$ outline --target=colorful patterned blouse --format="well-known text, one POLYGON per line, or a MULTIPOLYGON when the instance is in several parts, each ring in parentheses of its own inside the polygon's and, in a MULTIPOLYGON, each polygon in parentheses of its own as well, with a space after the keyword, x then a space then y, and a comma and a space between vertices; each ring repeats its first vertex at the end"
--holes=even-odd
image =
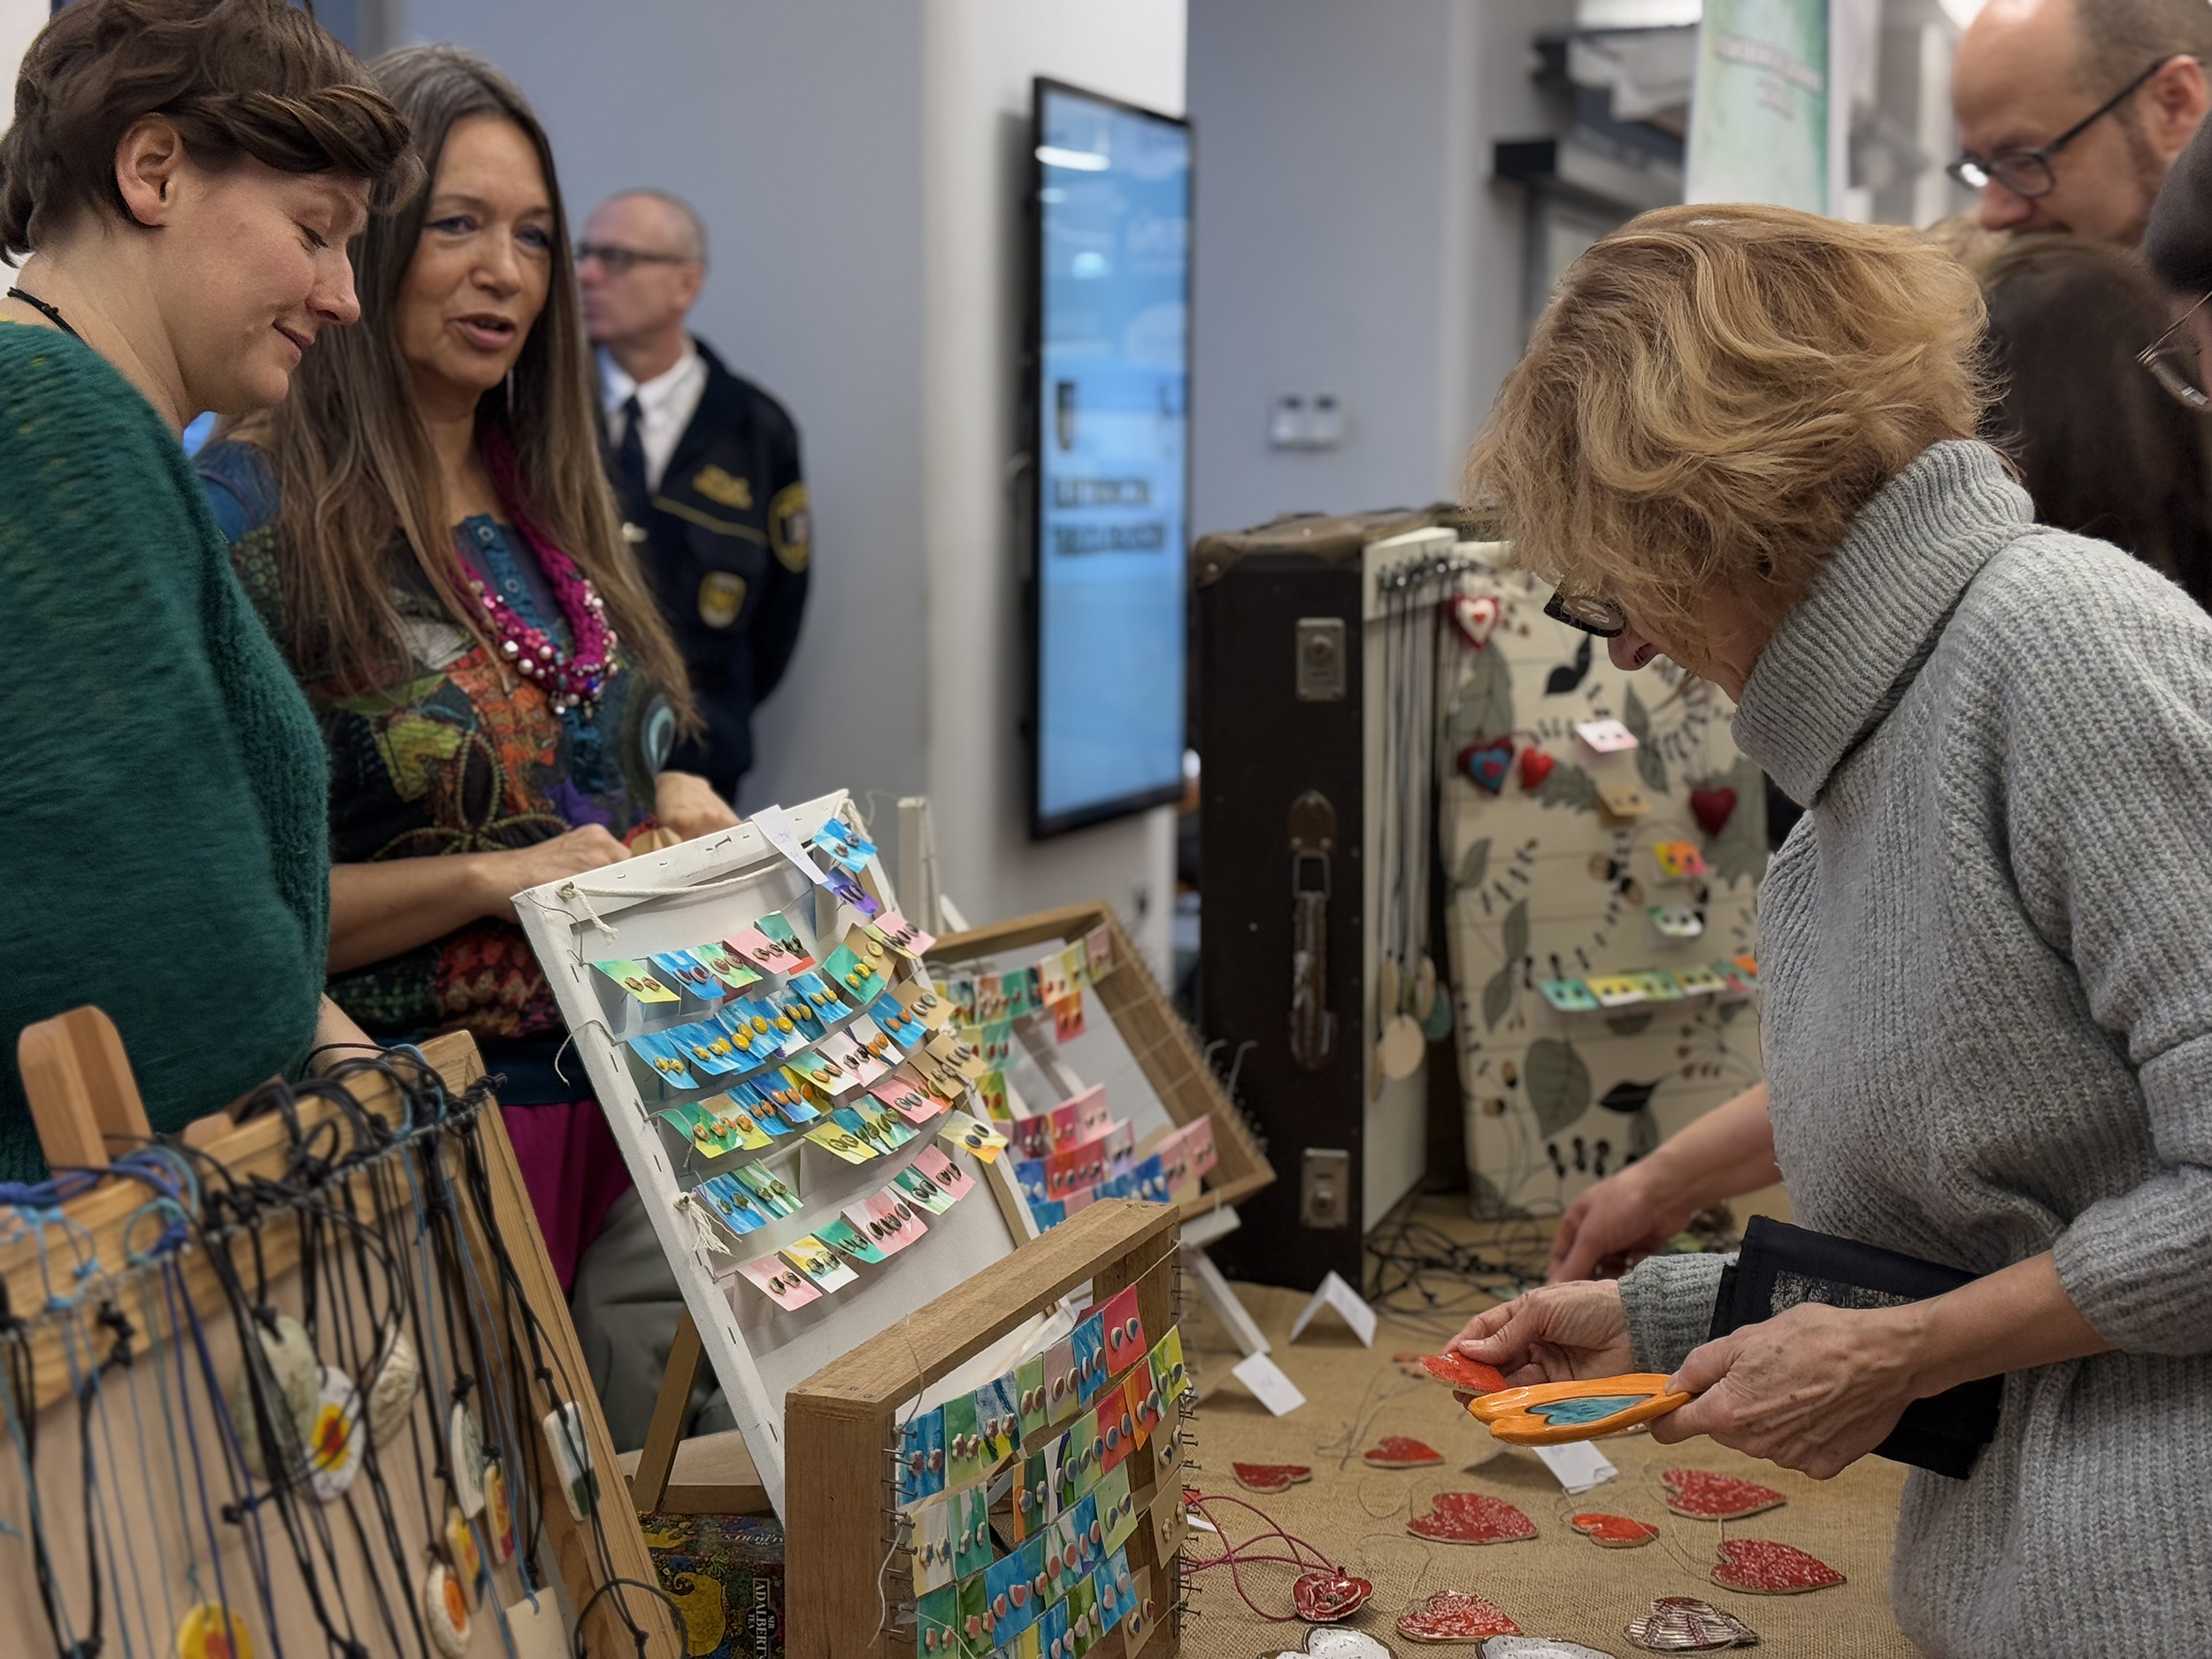
MULTIPOLYGON (((672 742, 675 721, 667 702, 619 651, 596 713, 556 713, 537 685, 508 682, 488 650, 425 590, 404 587, 395 595, 413 658, 412 676, 369 695, 347 695, 328 683, 306 684, 330 758, 333 863, 518 849, 595 823, 626 842, 653 826, 654 782, 672 742)), ((565 1027, 534 954, 515 922, 480 919, 415 950, 333 978, 328 993, 372 1034, 390 1040, 464 1027, 483 1039, 558 1039, 565 1027)), ((224 441, 204 449, 196 465, 244 587, 280 644, 285 643, 282 558, 274 531, 280 495, 267 457, 250 444, 224 441)), ((466 571, 566 648, 569 629, 524 538, 487 516, 456 527, 456 548, 466 571)))

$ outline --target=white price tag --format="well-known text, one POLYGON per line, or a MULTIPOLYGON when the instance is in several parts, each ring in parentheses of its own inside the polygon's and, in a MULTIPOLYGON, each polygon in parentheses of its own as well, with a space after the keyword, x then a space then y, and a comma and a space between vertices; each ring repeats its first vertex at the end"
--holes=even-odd
POLYGON ((772 848, 807 875, 814 885, 823 887, 829 886, 830 877, 808 855, 799 841, 793 836, 781 822, 781 808, 770 807, 756 814, 749 822, 758 830, 772 848))
POLYGON ((1590 1441, 1537 1447, 1532 1448, 1569 1494, 1580 1494, 1617 1477, 1619 1471, 1590 1441))
POLYGON ((1364 1346, 1371 1348, 1379 1322, 1377 1313, 1337 1272, 1330 1271, 1292 1325, 1288 1340, 1294 1343, 1324 1306, 1334 1308, 1364 1346))
POLYGON ((1305 1396, 1271 1358, 1263 1354, 1252 1355, 1233 1368, 1232 1373, 1276 1417, 1284 1416, 1305 1404, 1305 1396))
MULTIPOLYGON (((540 1587, 534 1604, 527 1596, 503 1609, 514 1659, 565 1659, 570 1649, 549 1586, 540 1587)), ((665 1604, 638 1592, 638 1599, 664 1611, 665 1604)), ((652 1614, 641 1608, 640 1617, 649 1618, 652 1614)), ((624 1593, 618 1591, 610 1593, 610 1600, 624 1593)))

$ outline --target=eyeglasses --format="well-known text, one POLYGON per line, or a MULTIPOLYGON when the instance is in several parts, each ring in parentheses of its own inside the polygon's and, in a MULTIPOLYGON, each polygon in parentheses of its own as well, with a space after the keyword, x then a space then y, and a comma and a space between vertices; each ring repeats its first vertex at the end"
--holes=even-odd
POLYGON ((636 250, 612 244, 595 244, 585 242, 578 245, 574 253, 579 266, 595 258, 609 274, 621 277, 640 264, 687 265, 694 262, 687 256, 636 250))
POLYGON ((1959 183, 1978 192, 1994 180, 2019 196, 2031 199, 2043 196, 2055 188, 2056 180, 2050 158, 2090 127, 2123 104, 2172 58, 2165 57, 2152 64, 2113 96, 2055 139, 2039 147, 2008 150, 1986 161, 1964 154, 1946 167, 1946 173, 1959 183))
POLYGON ((2177 337, 2190 320, 2212 300, 2212 293, 2200 297, 2154 342, 2138 354, 2137 361, 2152 373, 2162 388, 2185 405, 2201 413, 2212 406, 2212 397, 2202 386, 2201 358, 2192 336, 2177 337))
POLYGON ((1627 628, 1627 617, 1616 603, 1593 596, 1571 595, 1556 590, 1542 609, 1545 616, 1600 638, 1609 639, 1619 636, 1627 628))

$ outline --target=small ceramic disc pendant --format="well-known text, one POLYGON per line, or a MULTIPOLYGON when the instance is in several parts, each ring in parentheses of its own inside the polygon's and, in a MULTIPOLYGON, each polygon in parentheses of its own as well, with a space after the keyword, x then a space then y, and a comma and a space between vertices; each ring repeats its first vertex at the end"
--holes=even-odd
POLYGON ((1408 1014, 1394 1014, 1386 1023, 1377 1048, 1383 1076, 1393 1081, 1405 1080, 1419 1070, 1427 1047, 1420 1025, 1408 1014))
POLYGON ((484 1574, 481 1553, 468 1521, 457 1508, 449 1507, 444 1530, 448 1555, 455 1577, 463 1587, 467 1600, 472 1604, 477 1585, 484 1574))
POLYGON ((501 1464, 494 1461, 487 1466, 484 1478, 486 1509, 485 1525, 490 1539, 492 1554, 496 1562, 504 1563, 512 1557, 515 1548, 514 1521, 501 1464))
POLYGON ((441 1560, 433 1562, 425 1572, 420 1596, 425 1622, 434 1643, 445 1659, 465 1659, 471 1639, 471 1615, 464 1594, 451 1570, 441 1560))
MULTIPOLYGON (((289 1315, 277 1315, 274 1333, 257 1322, 254 1325, 275 1385, 277 1397, 268 1402, 270 1409, 288 1413, 296 1439, 304 1444, 314 1422, 322 1391, 322 1369, 303 1326, 289 1315)), ((247 1370, 242 1363, 234 1380, 230 1405, 244 1462, 257 1478, 269 1479, 269 1463, 264 1455, 247 1370)))
POLYGON ((449 1423, 449 1453, 453 1496, 465 1516, 472 1518, 484 1509, 483 1472, 486 1462, 480 1433, 472 1413, 465 1402, 457 1402, 452 1408, 449 1423))
POLYGON ((373 1443, 381 1448, 403 1427, 420 1382, 421 1366, 411 1340, 404 1331, 395 1331, 373 1374, 369 1388, 368 1423, 373 1443))
POLYGON ((353 1482, 364 1455, 365 1436, 360 1396, 349 1378, 333 1366, 322 1369, 322 1388, 311 1430, 303 1439, 311 1484, 317 1498, 326 1504, 344 1494, 353 1482))
POLYGON ((179 1659, 255 1659, 255 1648, 243 1618, 227 1613, 221 1604, 204 1601, 188 1610, 176 1632, 176 1650, 179 1659))

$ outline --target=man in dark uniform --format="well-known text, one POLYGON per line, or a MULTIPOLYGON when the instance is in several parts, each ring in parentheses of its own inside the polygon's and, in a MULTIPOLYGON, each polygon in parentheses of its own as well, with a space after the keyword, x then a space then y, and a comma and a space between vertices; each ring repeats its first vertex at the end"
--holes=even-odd
POLYGON ((752 761, 751 712, 783 678, 796 642, 808 581, 811 526, 795 425, 775 398, 729 370, 685 325, 707 273, 707 248, 702 223, 686 203, 657 191, 636 190, 610 198, 587 221, 577 264, 586 330, 598 351, 610 465, 626 525, 682 651, 708 732, 680 745, 667 764, 703 775, 729 798, 752 761))

